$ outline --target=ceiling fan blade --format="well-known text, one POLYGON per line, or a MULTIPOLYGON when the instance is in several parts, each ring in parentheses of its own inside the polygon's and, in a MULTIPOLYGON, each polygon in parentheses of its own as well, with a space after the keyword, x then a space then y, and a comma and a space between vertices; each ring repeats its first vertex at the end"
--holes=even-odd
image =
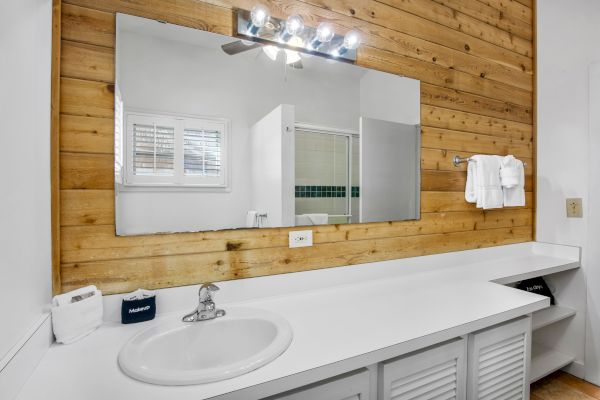
POLYGON ((262 45, 258 44, 260 43, 248 42, 244 43, 241 39, 233 42, 225 44, 221 46, 223 51, 229 55, 233 55, 256 48, 262 45))

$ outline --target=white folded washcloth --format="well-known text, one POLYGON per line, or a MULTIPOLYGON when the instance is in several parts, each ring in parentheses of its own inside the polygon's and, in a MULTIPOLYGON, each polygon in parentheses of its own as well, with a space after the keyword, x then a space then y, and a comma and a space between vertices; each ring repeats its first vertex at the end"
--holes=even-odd
POLYGON ((501 183, 503 188, 511 188, 519 185, 520 179, 519 163, 523 164, 512 155, 507 155, 502 160, 500 172, 501 179, 501 183))
POLYGON ((76 341, 88 335, 101 325, 103 320, 103 315, 102 292, 92 285, 63 294, 55 296, 52 301, 52 322, 54 334, 58 343, 68 344, 76 341))
POLYGON ((143 299, 152 297, 156 295, 157 294, 153 291, 142 289, 140 288, 133 292, 123 295, 123 299, 127 301, 137 300, 141 300, 143 299))
POLYGON ((525 184, 524 165, 521 160, 515 159, 514 161, 516 165, 515 170, 518 178, 516 186, 507 187, 503 187, 503 203, 505 207, 516 207, 525 206, 525 184))
POLYGON ((474 183, 476 195, 476 204, 478 208, 488 209, 503 208, 503 194, 500 177, 500 169, 502 157, 493 155, 476 155, 471 157, 475 165, 476 170, 474 183))

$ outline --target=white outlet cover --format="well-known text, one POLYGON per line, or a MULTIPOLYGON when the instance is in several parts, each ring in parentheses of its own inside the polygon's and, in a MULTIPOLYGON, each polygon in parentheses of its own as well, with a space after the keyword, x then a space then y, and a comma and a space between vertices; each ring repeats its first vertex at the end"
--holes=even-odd
POLYGON ((313 245, 313 230, 306 230, 302 231, 289 231, 289 248, 309 247, 313 245))

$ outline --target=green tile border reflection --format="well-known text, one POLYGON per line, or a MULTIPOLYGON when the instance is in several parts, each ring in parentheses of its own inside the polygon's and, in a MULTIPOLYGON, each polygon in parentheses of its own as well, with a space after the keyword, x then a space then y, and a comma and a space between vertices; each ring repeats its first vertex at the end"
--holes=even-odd
MULTIPOLYGON (((346 197, 346 186, 295 186, 295 198, 341 198, 346 197)), ((360 191, 358 186, 353 186, 351 189, 351 197, 360 197, 360 191)))

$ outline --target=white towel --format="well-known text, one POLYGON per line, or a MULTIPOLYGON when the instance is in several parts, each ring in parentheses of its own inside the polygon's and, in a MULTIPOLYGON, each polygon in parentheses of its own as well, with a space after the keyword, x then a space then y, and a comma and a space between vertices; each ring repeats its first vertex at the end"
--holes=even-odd
POLYGON ((488 209, 503 208, 503 194, 500 177, 500 171, 502 156, 484 155, 476 155, 471 157, 475 164, 476 172, 474 176, 474 181, 476 196, 477 198, 476 203, 478 208, 488 209))
POLYGON ((525 183, 524 166, 522 160, 515 159, 516 167, 516 171, 518 178, 518 182, 516 186, 508 187, 503 187, 503 203, 505 207, 514 207, 525 206, 525 191, 524 187, 525 183))
POLYGON ((58 343, 68 344, 76 341, 86 336, 92 332, 102 324, 103 314, 102 293, 94 286, 88 286, 61 295, 55 296, 52 302, 52 322, 54 334, 58 343))
POLYGON ((500 172, 501 179, 501 183, 503 188, 512 188, 518 186, 520 181, 520 176, 519 163, 523 164, 512 155, 507 155, 502 160, 500 172))
POLYGON ((465 198, 467 202, 472 203, 477 203, 477 195, 475 183, 477 180, 477 176, 476 178, 477 172, 476 163, 469 161, 467 168, 467 176, 465 192, 465 198))
POLYGON ((248 228, 252 228, 257 227, 257 216, 258 212, 253 210, 247 212, 246 221, 246 227, 248 228))

